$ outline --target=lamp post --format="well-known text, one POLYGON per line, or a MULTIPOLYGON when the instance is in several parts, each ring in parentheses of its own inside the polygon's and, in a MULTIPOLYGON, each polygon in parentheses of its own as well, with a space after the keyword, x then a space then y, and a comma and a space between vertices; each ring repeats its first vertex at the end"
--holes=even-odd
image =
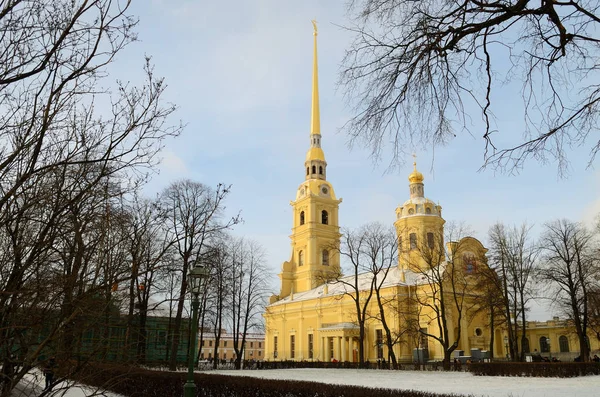
POLYGON ((505 336, 504 339, 505 347, 506 357, 508 360, 510 356, 509 355, 508 337, 509 336, 505 336))
POLYGON ((190 340, 190 346, 188 358, 188 375, 187 380, 184 386, 184 397, 195 397, 196 393, 196 386, 194 380, 194 364, 196 352, 196 343, 198 327, 199 295, 201 293, 202 281, 208 277, 209 273, 208 269, 202 266, 195 266, 189 271, 188 278, 188 282, 191 294, 192 294, 192 309, 193 313, 190 340))

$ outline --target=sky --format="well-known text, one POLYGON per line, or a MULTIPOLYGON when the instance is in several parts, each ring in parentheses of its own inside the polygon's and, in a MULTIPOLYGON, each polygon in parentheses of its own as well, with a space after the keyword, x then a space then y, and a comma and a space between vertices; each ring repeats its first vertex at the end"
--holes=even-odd
MULTIPOLYGON (((139 79, 145 55, 151 56, 156 75, 164 76, 167 84, 165 99, 180 106, 171 122, 181 121, 187 125, 180 137, 167 141, 160 170, 145 189, 146 195, 154 195, 177 179, 186 178, 212 186, 222 183, 233 185, 226 203, 228 215, 241 211, 244 223, 235 227, 233 234, 260 242, 266 250, 266 265, 272 273, 273 291, 278 292, 278 275, 282 262, 290 258, 292 215, 290 203, 304 177, 304 158, 309 145, 313 32, 312 19, 318 20, 319 79, 322 144, 328 164, 327 176, 342 202, 340 206, 340 226, 353 228, 375 220, 391 225, 395 218, 395 208, 409 197, 407 176, 412 170, 412 158, 407 156, 405 165, 394 172, 388 172, 387 162, 373 163, 367 150, 360 148, 349 149, 343 126, 354 115, 344 96, 344 89, 337 84, 341 61, 353 35, 341 27, 351 24, 345 0, 318 1, 234 0, 226 2, 190 0, 149 0, 133 2, 131 12, 140 18, 138 29, 139 39, 117 57, 111 76, 134 82, 139 79)), ((485 245, 489 226, 500 221, 510 225, 531 224, 537 234, 544 223, 559 218, 591 223, 600 209, 598 170, 588 167, 587 147, 570 148, 568 176, 560 178, 555 163, 541 164, 530 160, 518 175, 499 174, 491 170, 481 171, 484 143, 479 134, 462 134, 443 147, 405 147, 407 153, 416 152, 419 170, 425 175, 425 196, 442 204, 445 221, 464 222, 485 245)), ((497 97, 495 128, 505 136, 518 136, 524 125, 514 113, 520 105, 510 87, 503 87, 497 97)), ((538 310, 535 319, 549 318, 550 312, 538 310)), ((482 127, 474 114, 472 132, 482 127)))

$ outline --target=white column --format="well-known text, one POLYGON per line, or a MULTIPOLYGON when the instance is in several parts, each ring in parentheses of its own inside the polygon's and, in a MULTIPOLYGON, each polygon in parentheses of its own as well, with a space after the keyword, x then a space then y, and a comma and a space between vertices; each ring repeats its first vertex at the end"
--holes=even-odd
POLYGON ((340 340, 341 354, 341 361, 343 362, 347 361, 346 356, 347 356, 346 352, 347 350, 347 346, 345 342, 345 337, 342 336, 340 340))

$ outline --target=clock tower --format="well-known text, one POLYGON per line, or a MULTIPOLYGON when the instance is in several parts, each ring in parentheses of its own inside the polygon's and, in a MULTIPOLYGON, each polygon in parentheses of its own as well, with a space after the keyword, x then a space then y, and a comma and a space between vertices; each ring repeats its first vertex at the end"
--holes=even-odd
POLYGON ((338 216, 338 207, 342 200, 336 198, 332 184, 326 180, 327 163, 321 145, 318 83, 317 42, 317 23, 313 20, 314 32, 314 41, 310 141, 303 168, 305 180, 298 187, 295 200, 290 203, 293 209, 293 223, 291 239, 291 245, 292 251, 290 260, 283 263, 280 275, 281 287, 279 300, 292 294, 310 290, 324 283, 328 280, 340 274, 340 259, 337 249, 340 238, 338 216))

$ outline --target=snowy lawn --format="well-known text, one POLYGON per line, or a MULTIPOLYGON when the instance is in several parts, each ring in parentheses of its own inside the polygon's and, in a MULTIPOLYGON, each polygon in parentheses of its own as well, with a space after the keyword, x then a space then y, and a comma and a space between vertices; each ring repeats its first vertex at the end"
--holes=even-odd
MULTIPOLYGON (((54 386, 51 392, 45 395, 51 397, 89 397, 93 396, 116 397, 121 397, 120 395, 95 388, 81 385, 71 381, 69 382, 62 382, 54 386)), ((26 375, 12 392, 10 397, 37 397, 42 393, 45 383, 44 376, 39 369, 34 369, 26 375)))
POLYGON ((320 382, 322 383, 352 385, 396 389, 416 390, 432 392, 492 397, 594 397, 600 396, 600 376, 591 376, 572 378, 545 378, 477 376, 464 372, 391 371, 346 369, 283 369, 279 370, 243 370, 239 371, 225 370, 207 371, 206 374, 216 374, 238 376, 247 376, 268 379, 281 379, 320 382))

